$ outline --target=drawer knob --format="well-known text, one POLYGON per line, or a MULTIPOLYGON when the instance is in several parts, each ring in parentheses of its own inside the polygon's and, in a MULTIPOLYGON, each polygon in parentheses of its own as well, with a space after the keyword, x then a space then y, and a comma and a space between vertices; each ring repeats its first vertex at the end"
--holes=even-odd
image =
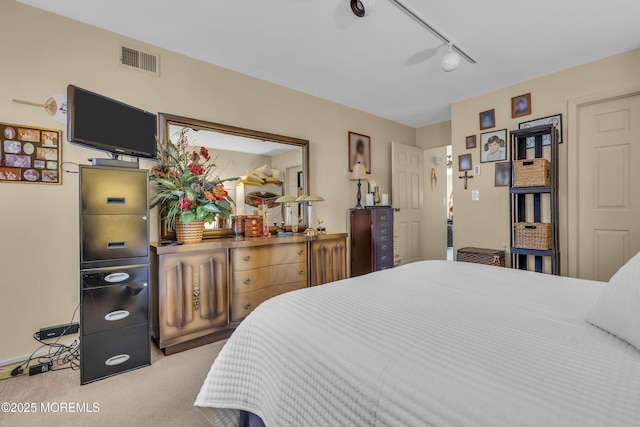
POLYGON ((124 363, 130 359, 130 356, 127 354, 122 354, 114 356, 113 356, 108 359, 103 363, 108 366, 115 366, 124 363))
POLYGON ((250 262, 251 258, 249 255, 247 255, 243 257, 243 260, 248 262, 249 260, 250 262))
POLYGON ((251 284, 251 280, 252 279, 248 278, 244 280, 244 284, 249 285, 251 284))
POLYGON ((381 248, 381 250, 384 250, 388 247, 386 245, 382 245, 381 248))
POLYGON ((303 255, 304 254, 304 250, 300 249, 298 252, 298 255, 303 255))
POLYGON ((386 261, 387 257, 388 256, 382 256, 381 259, 381 261, 386 261))
POLYGON ((304 274, 304 270, 299 270, 298 273, 299 275, 303 275, 304 274))
POLYGON ((252 304, 250 303, 246 303, 244 306, 245 309, 247 310, 251 308, 252 306, 252 304))
POLYGON ((131 314, 126 310, 119 310, 108 313, 103 317, 107 321, 116 321, 121 320, 129 316, 131 314))

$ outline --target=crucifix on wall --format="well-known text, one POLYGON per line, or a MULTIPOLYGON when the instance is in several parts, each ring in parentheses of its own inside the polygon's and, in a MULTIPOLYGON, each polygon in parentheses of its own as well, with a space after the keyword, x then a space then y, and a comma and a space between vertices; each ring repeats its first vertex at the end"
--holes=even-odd
POLYGON ((465 171, 464 175, 459 176, 459 179, 464 179, 464 189, 466 190, 468 187, 468 179, 472 179, 475 177, 473 176, 468 174, 468 171, 465 171))

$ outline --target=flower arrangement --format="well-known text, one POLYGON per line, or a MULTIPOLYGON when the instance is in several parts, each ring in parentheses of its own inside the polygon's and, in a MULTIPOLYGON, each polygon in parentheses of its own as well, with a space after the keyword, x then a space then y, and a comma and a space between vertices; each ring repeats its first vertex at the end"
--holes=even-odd
POLYGON ((157 165, 152 168, 150 175, 150 181, 157 183, 157 192, 151 197, 150 208, 160 206, 160 216, 167 221, 169 229, 175 229, 176 218, 183 224, 188 224, 195 220, 209 223, 215 220, 216 215, 222 218, 230 218, 234 202, 223 187, 223 182, 236 180, 239 178, 229 178, 221 180, 218 176, 212 176, 216 168, 215 160, 210 155, 206 147, 201 147, 197 149, 189 145, 187 134, 190 128, 183 128, 178 135, 178 141, 174 144, 170 139, 165 145, 158 143, 157 165))

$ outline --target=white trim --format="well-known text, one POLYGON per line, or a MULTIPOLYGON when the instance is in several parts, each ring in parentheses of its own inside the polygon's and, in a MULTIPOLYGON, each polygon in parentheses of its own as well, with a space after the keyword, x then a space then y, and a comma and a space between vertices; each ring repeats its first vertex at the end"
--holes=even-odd
POLYGON ((640 86, 637 85, 625 88, 619 88, 568 100, 567 128, 568 140, 567 154, 568 192, 568 252, 567 256, 568 268, 567 275, 571 277, 578 277, 579 265, 578 259, 579 247, 579 220, 578 207, 579 187, 580 183, 578 177, 579 136, 578 132, 579 126, 579 112, 582 107, 594 104, 632 96, 640 95, 640 86))

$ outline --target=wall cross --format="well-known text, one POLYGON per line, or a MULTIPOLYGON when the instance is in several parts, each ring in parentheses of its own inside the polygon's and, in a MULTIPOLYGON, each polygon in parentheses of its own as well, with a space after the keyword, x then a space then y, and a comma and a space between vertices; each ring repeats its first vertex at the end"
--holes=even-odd
POLYGON ((466 190, 468 186, 468 179, 472 179, 475 177, 473 176, 468 174, 468 171, 465 171, 464 175, 459 176, 459 179, 464 179, 464 189, 466 190))

